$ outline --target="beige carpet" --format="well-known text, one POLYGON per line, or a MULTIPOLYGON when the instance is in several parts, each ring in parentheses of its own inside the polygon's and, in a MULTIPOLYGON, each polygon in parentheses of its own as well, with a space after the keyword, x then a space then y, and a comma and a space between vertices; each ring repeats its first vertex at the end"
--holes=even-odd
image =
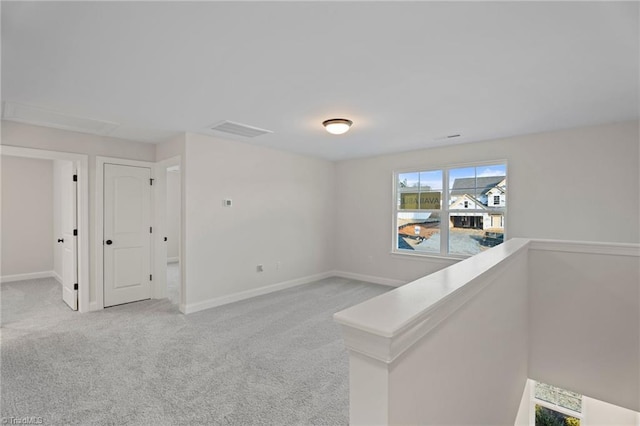
POLYGON ((149 425, 191 424, 249 425, 316 425, 348 423, 348 359, 339 328, 332 320, 333 313, 385 292, 391 288, 343 279, 330 279, 185 316, 178 313, 176 304, 167 299, 146 301, 109 308, 99 312, 80 314, 70 311, 61 300, 59 285, 50 278, 2 284, 1 413, 2 418, 42 417, 43 424, 126 424, 149 425))

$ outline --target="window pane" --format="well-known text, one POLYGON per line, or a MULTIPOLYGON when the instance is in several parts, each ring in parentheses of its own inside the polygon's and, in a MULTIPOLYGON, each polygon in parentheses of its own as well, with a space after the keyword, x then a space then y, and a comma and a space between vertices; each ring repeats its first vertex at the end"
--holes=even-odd
POLYGON ((535 409, 535 426, 580 426, 580 419, 570 416, 564 414, 554 410, 536 404, 535 409))
POLYGON ((451 212, 449 218, 449 254, 472 255, 477 254, 481 252, 504 242, 504 234, 500 228, 494 229, 488 226, 494 223, 499 224, 502 220, 502 216, 473 212, 451 212))
POLYGON ((435 171, 402 173, 398 174, 397 191, 398 197, 397 201, 399 210, 428 210, 441 209, 442 193, 442 170, 435 171))
POLYGON ((506 206, 506 165, 502 164, 452 169, 449 174, 450 204, 450 208, 454 209, 465 208, 461 206, 465 201, 469 204, 478 204, 480 209, 503 208, 506 206))
POLYGON ((506 165, 501 164, 485 166, 476 167, 477 183, 477 190, 476 192, 477 198, 489 208, 497 208, 506 206, 506 165))
POLYGON ((420 172, 419 176, 420 182, 420 187, 421 191, 442 191, 442 177, 443 175, 441 170, 432 171, 420 172))
POLYGON ((398 213, 397 219, 398 237, 397 248, 403 250, 412 250, 422 252, 440 252, 440 214, 436 212, 422 212, 420 213, 398 213))
POLYGON ((576 397, 562 392, 558 396, 558 401, 557 405, 577 412, 581 412, 581 403, 582 401, 580 397, 576 397))
POLYGON ((558 406, 572 410, 577 412, 581 412, 582 396, 583 395, 540 382, 536 382, 535 391, 535 398, 551 403, 558 406))
POLYGON ((402 173, 398 175, 397 189, 398 197, 397 201, 398 209, 404 210, 419 209, 420 172, 413 172, 411 173, 402 173))
POLYGON ((535 398, 555 404, 557 399, 556 396, 556 392, 554 387, 550 385, 540 382, 536 382, 535 389, 535 398))
POLYGON ((414 188, 419 189, 420 175, 418 172, 413 172, 409 173, 402 173, 398 174, 398 188, 414 188))

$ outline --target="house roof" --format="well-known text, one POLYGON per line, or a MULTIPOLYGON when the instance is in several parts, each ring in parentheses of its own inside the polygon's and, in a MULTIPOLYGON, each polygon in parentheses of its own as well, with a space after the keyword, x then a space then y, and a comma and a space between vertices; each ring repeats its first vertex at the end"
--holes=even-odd
POLYGON ((451 192, 451 195, 461 195, 473 193, 477 191, 476 195, 486 194, 489 190, 497 186, 501 181, 505 179, 505 176, 490 176, 492 177, 462 178, 455 179, 451 192))
POLYGON ((451 209, 455 209, 456 207, 460 205, 466 200, 473 202, 476 206, 475 208, 486 209, 487 207, 480 201, 474 197, 466 193, 464 193, 461 197, 451 204, 449 208, 451 209))

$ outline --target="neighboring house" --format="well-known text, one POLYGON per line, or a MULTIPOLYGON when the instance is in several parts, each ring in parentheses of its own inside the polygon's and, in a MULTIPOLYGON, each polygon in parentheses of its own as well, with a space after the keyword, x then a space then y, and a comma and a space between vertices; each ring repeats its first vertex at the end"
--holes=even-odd
POLYGON ((506 204, 506 176, 494 176, 492 177, 466 178, 459 178, 455 180, 450 194, 450 210, 470 210, 469 212, 459 211, 451 214, 450 227, 455 228, 486 229, 504 229, 504 216, 502 212, 491 212, 496 208, 504 208, 506 204))
POLYGON ((505 207, 506 203, 506 179, 504 179, 494 187, 487 191, 487 205, 490 207, 505 207))

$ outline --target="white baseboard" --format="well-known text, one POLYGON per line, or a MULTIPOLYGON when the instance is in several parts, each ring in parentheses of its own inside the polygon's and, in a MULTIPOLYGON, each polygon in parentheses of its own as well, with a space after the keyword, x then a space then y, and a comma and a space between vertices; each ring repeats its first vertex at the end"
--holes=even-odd
POLYGON ((320 274, 312 275, 267 286, 237 293, 190 304, 186 304, 182 310, 182 305, 180 310, 186 314, 188 314, 215 307, 243 300, 262 295, 297 286, 306 284, 333 276, 332 272, 326 272, 320 274))
POLYGON ((333 276, 367 282, 377 284, 388 286, 397 287, 401 286, 407 283, 406 281, 380 277, 366 275, 342 271, 332 271, 330 276, 333 276))
POLYGON ((175 263, 179 262, 179 257, 168 257, 167 259, 167 263, 175 263))
POLYGON ((53 277, 56 281, 62 285, 62 278, 56 271, 52 271, 53 277))
POLYGON ((35 279, 55 277, 54 271, 41 271, 43 272, 25 273, 21 274, 7 275, 0 277, 0 282, 4 283, 6 282, 10 282, 35 279))

